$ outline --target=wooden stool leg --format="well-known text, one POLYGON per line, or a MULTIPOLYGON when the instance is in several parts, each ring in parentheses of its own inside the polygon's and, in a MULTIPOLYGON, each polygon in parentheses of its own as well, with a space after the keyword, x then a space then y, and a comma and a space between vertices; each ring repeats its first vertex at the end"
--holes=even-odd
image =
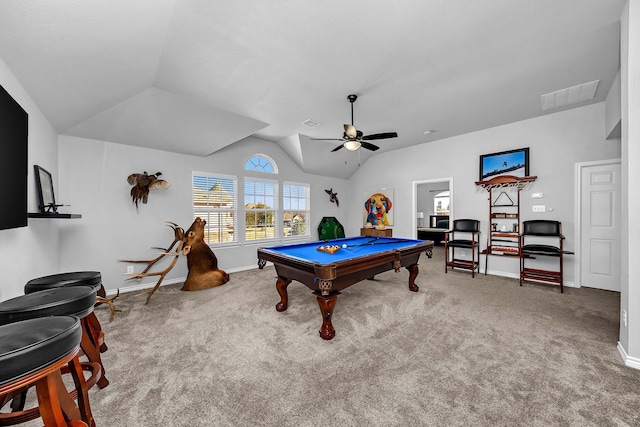
POLYGON ((86 316, 87 320, 87 325, 91 335, 93 341, 95 346, 99 348, 100 352, 105 352, 108 348, 104 342, 104 333, 102 330, 101 325, 94 312, 93 311, 86 316))
POLYGON ((1 408, 10 401, 11 412, 15 412, 22 411, 24 408, 26 402, 26 398, 28 387, 24 387, 23 389, 14 392, 8 395, 4 396, 4 399, 0 403, 0 408, 1 408))
POLYGON ((77 356, 68 363, 69 370, 73 378, 77 393, 77 404, 81 419, 90 427, 95 427, 95 422, 90 408, 87 385, 85 381, 82 366, 77 356))
POLYGON ((45 427, 66 427, 67 424, 61 408, 58 392, 58 384, 55 376, 60 376, 59 371, 52 373, 37 381, 36 388, 39 405, 39 411, 45 427))
POLYGON ((80 347, 89 360, 90 361, 99 363, 102 371, 102 374, 100 378, 97 383, 99 388, 105 388, 110 382, 106 379, 104 367, 101 359, 100 352, 97 347, 93 343, 89 330, 87 329, 88 325, 87 317, 81 319, 83 331, 80 347))
POLYGON ((60 373, 57 372, 52 375, 56 384, 56 386, 60 407, 65 418, 67 420, 81 419, 80 411, 74 400, 70 396, 63 382, 62 377, 60 373))

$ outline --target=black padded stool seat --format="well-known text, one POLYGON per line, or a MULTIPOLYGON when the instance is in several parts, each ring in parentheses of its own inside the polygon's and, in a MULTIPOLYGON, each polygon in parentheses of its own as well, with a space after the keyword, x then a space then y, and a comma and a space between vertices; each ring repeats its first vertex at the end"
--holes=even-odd
POLYGON ((79 271, 77 272, 69 272, 45 276, 33 279, 27 282, 24 289, 25 294, 26 294, 52 288, 74 286, 92 286, 98 290, 102 287, 101 273, 94 271, 79 271))
MULTIPOLYGON (((76 272, 69 272, 50 275, 37 278, 28 281, 24 288, 25 294, 41 291, 47 289, 62 287, 85 286, 90 286, 95 288, 99 296, 103 297, 106 295, 102 284, 101 273, 96 271, 78 271, 76 272)), ((91 314, 89 318, 91 322, 94 341, 100 341, 98 346, 101 352, 107 351, 107 348, 103 341, 104 339, 101 326, 95 315, 91 314)))
POLYGON ((67 288, 55 288, 29 294, 0 302, 0 325, 11 323, 18 321, 42 317, 61 315, 71 315, 81 318, 85 317, 92 312, 96 297, 96 290, 88 286, 78 286, 67 288))
MULTIPOLYGON (((38 411, 46 427, 68 425, 65 418, 72 421, 71 425, 95 425, 89 405, 87 389, 78 358, 79 346, 82 334, 79 318, 71 316, 54 316, 24 320, 0 326, 0 399, 2 403, 5 396, 33 385, 36 386, 39 404, 38 411), (61 368, 68 364, 74 380, 78 397, 78 407, 64 387, 61 376, 61 368)), ((10 421, 19 413, 0 414, 0 421, 10 421)), ((27 420, 14 420, 7 425, 27 420)))
MULTIPOLYGON (((104 296, 104 289, 102 284, 101 273, 97 271, 76 271, 56 274, 35 278, 27 282, 24 288, 25 294, 29 294, 53 288, 63 288, 81 286, 89 286, 94 287, 98 295, 104 296)), ((92 362, 96 361, 100 363, 103 375, 98 383, 98 387, 102 388, 108 385, 108 381, 104 375, 104 369, 99 352, 105 352, 108 348, 104 342, 104 335, 101 325, 94 312, 92 311, 85 317, 81 317, 83 329, 90 339, 99 354, 95 354, 92 350, 88 348, 89 354, 83 340, 83 350, 87 356, 92 362)))
POLYGON ((0 386, 9 382, 15 381, 22 377, 37 371, 55 362, 78 347, 81 339, 81 329, 78 319, 70 316, 60 316, 53 318, 39 318, 27 320, 8 325, 0 326, 0 367, 0 386))
POLYGON ((81 347, 82 351, 91 362, 97 362, 100 368, 96 370, 91 364, 83 364, 83 368, 91 371, 91 375, 87 380, 88 387, 92 387, 97 383, 100 388, 106 387, 109 383, 104 374, 104 368, 99 351, 91 336, 87 319, 92 315, 96 297, 96 288, 89 286, 72 286, 47 289, 0 302, 0 325, 39 317, 71 315, 80 318, 82 332, 81 347))

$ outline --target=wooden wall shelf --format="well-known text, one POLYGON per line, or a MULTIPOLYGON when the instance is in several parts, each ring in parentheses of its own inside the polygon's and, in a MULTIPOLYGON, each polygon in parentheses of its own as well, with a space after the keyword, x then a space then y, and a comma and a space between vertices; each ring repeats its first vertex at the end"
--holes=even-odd
POLYGON ((29 218, 52 219, 75 219, 82 218, 81 214, 56 213, 55 213, 28 213, 29 218))
POLYGON ((486 181, 476 181, 475 184, 485 189, 511 187, 518 187, 520 190, 525 188, 528 184, 536 180, 538 176, 533 176, 519 177, 508 175, 501 175, 486 181))

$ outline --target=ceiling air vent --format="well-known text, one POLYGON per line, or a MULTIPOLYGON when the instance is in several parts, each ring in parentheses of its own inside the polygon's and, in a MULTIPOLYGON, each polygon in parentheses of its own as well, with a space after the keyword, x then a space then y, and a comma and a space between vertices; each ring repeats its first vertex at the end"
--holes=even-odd
POLYGON ((314 121, 310 119, 308 119, 300 123, 311 128, 313 128, 319 125, 320 123, 314 121))
POLYGON ((583 102, 594 98, 599 81, 599 80, 585 83, 560 90, 542 95, 541 97, 542 111, 560 108, 566 106, 583 102))

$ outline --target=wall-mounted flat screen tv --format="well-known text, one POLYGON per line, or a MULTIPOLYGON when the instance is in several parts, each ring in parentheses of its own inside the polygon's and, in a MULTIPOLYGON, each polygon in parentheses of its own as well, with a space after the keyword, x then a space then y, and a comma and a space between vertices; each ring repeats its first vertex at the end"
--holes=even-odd
POLYGON ((28 164, 28 114, 1 85, 0 88, 0 230, 27 226, 27 186, 28 164))

